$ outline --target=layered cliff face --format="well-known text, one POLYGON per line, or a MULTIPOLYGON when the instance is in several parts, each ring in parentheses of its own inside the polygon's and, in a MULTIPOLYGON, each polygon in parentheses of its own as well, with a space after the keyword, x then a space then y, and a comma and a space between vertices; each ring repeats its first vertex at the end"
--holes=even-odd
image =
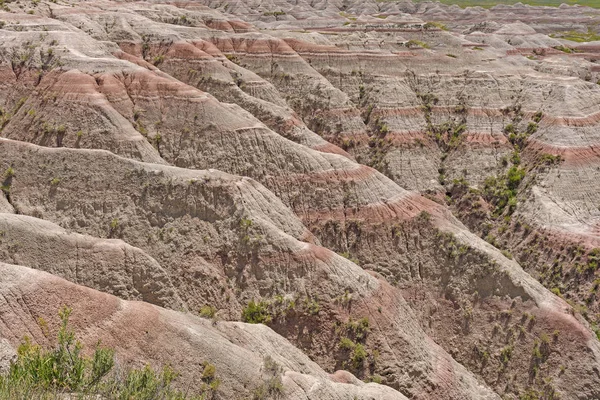
POLYGON ((0 16, 0 248, 4 303, 1 312, 2 351, 9 354, 26 333, 42 344, 46 339, 36 321, 40 316, 54 324, 56 309, 64 304, 74 307, 74 322, 89 344, 100 338, 115 348, 125 364, 169 363, 181 372, 181 387, 198 383, 203 360, 215 364, 222 384, 217 397, 250 398, 265 378, 264 356, 278 362, 283 398, 543 399, 600 397, 600 345, 596 333, 597 309, 598 225, 596 130, 600 108, 595 43, 571 42, 561 38, 574 28, 587 29, 598 17, 598 11, 579 7, 552 9, 515 6, 465 10, 431 3, 381 2, 147 2, 37 2, 5 3, 0 16))

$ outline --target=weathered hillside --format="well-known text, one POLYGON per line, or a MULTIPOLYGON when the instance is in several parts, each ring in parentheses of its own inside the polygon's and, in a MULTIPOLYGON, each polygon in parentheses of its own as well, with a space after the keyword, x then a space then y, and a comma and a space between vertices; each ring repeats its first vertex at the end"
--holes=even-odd
POLYGON ((44 0, 3 2, 0 16, 0 268, 1 272, 0 359, 5 367, 25 334, 41 344, 50 344, 39 317, 57 329, 56 310, 62 305, 73 306, 73 322, 89 345, 102 338, 126 365, 170 364, 181 373, 176 383, 182 387, 199 385, 204 360, 213 364, 222 383, 214 398, 252 398, 273 373, 282 380, 282 388, 266 394, 291 399, 409 398, 414 399, 599 399, 600 395, 599 287, 600 233, 598 126, 600 122, 599 43, 593 29, 600 20, 600 11, 582 7, 543 8, 518 5, 465 9, 433 3, 360 1, 311 3, 306 1, 89 2, 44 0), (263 365, 266 355, 280 366, 274 370, 263 365))

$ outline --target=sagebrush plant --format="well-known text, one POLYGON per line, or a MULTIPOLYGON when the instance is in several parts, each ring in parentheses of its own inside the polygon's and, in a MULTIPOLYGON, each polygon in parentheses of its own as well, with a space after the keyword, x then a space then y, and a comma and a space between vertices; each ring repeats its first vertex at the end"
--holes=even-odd
MULTIPOLYGON (((48 349, 34 343, 26 336, 18 349, 16 359, 11 363, 8 373, 0 377, 0 400, 17 399, 54 399, 58 398, 138 400, 160 399, 164 400, 205 399, 212 398, 220 382, 215 376, 216 372, 214 366, 207 364, 209 370, 202 379, 205 384, 200 387, 200 393, 192 395, 171 388, 171 384, 178 375, 168 364, 161 371, 156 371, 148 365, 141 369, 117 370, 115 366, 115 350, 104 347, 98 342, 91 357, 85 356, 83 344, 76 339, 75 332, 68 328, 68 322, 73 309, 64 306, 59 312, 61 323, 57 336, 57 346, 48 349)), ((46 335, 48 329, 42 329, 46 335)))

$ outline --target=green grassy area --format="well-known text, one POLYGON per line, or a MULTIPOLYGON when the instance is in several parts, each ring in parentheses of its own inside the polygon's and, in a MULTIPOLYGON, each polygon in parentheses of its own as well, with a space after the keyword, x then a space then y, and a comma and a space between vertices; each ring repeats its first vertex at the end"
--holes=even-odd
MULTIPOLYGON (((578 4, 583 6, 587 6, 595 8, 600 8, 600 0, 521 0, 520 3, 536 6, 550 6, 557 7, 564 3, 570 5, 578 4)), ((463 8, 469 7, 480 6, 486 8, 490 8, 499 4, 508 4, 506 5, 516 4, 520 0, 438 0, 442 3, 450 5, 455 4, 463 8)), ((427 1, 425 0, 413 0, 416 2, 427 1)))
POLYGON ((550 34, 549 36, 555 38, 559 38, 575 42, 580 42, 578 43, 585 42, 596 41, 600 40, 600 35, 588 28, 588 32, 571 31, 559 32, 550 34))
MULTIPOLYGON (((82 344, 77 340, 74 332, 67 325, 72 310, 64 306, 59 312, 61 324, 54 346, 47 348, 34 344, 26 337, 18 349, 16 360, 12 361, 8 372, 0 376, 0 400, 45 400, 68 399, 92 400, 104 399, 127 400, 207 400, 213 398, 220 382, 215 376, 215 366, 208 363, 203 364, 204 369, 201 373, 202 384, 193 388, 194 394, 177 390, 171 387, 178 374, 167 365, 159 371, 147 366, 141 369, 125 369, 115 363, 115 350, 103 347, 98 343, 92 355, 88 357, 82 344)), ((44 334, 48 336, 48 324, 41 318, 37 321, 44 334)))

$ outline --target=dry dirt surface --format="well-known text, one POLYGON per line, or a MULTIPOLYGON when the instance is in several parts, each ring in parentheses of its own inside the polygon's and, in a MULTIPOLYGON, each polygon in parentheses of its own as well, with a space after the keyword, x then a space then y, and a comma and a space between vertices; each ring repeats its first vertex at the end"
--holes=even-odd
POLYGON ((59 325, 57 311, 63 304, 73 308, 72 325, 90 347, 98 340, 116 349, 118 363, 135 366, 171 364, 180 374, 175 384, 184 389, 201 385, 203 362, 213 363, 221 383, 214 399, 258 399, 257 391, 271 375, 264 361, 276 362, 283 389, 267 395, 282 399, 548 400, 600 398, 600 271, 600 40, 600 10, 578 6, 534 7, 523 5, 465 8, 429 2, 388 1, 224 0, 121 2, 116 1, 0 0, 0 371, 5 371, 25 335, 43 345, 52 345, 39 321, 46 320, 54 333, 59 325), (249 304, 258 304, 260 318, 248 318, 249 304))

